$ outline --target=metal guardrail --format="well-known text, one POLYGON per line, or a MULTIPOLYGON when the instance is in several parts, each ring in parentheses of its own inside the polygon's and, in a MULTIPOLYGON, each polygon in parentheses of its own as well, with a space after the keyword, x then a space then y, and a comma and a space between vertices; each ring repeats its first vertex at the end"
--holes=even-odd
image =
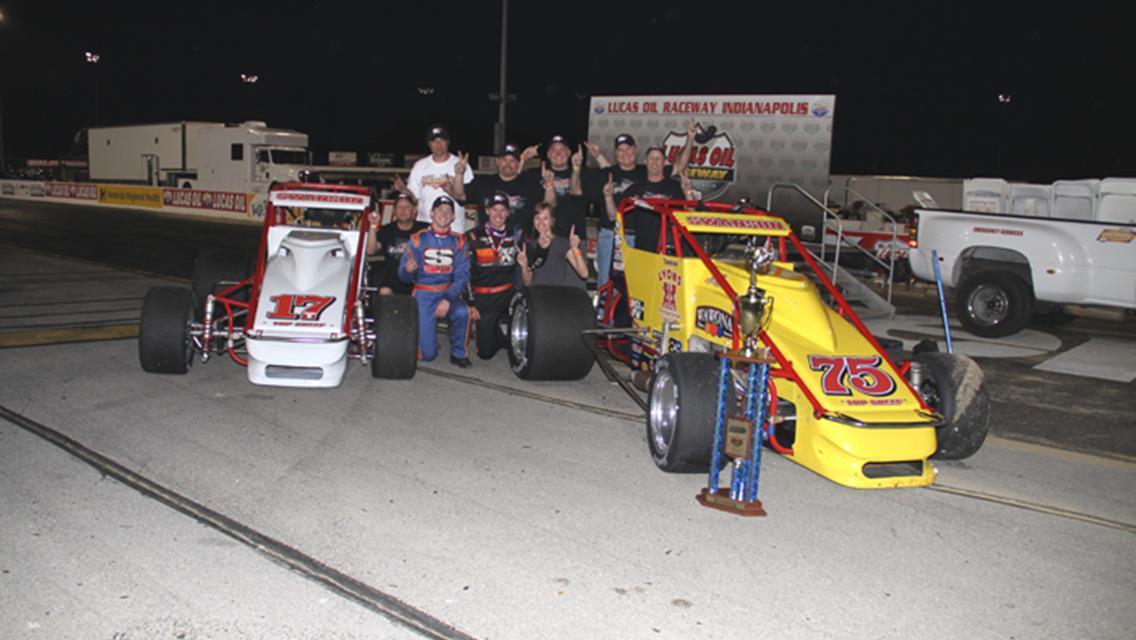
MULTIPOLYGON (((836 228, 836 240, 832 264, 832 280, 836 281, 841 250, 845 246, 855 249, 885 269, 886 285, 886 302, 891 305, 895 254, 894 243, 898 237, 898 228, 896 220, 885 211, 873 204, 884 216, 892 222, 893 248, 889 253, 889 261, 885 262, 869 251, 864 249, 854 242, 848 242, 844 235, 844 220, 834 213, 827 205, 830 189, 825 191, 823 203, 797 184, 788 182, 777 182, 770 187, 767 196, 766 210, 771 212, 774 193, 779 190, 787 189, 795 192, 822 212, 822 227, 820 231, 820 261, 827 264, 827 244, 825 240, 830 223, 836 228)), ((862 197, 849 187, 842 187, 858 197, 862 197)))
MULTIPOLYGON (((868 199, 849 185, 834 187, 838 191, 843 190, 846 194, 851 194, 866 204, 869 208, 879 212, 886 221, 890 222, 892 233, 891 242, 887 262, 857 244, 849 244, 855 248, 885 269, 887 280, 887 302, 891 302, 896 250, 895 246, 899 237, 899 223, 891 214, 868 199)), ((824 193, 824 209, 829 210, 830 197, 833 187, 830 186, 824 193)), ((838 244, 843 240, 841 232, 838 230, 837 239, 838 244)))

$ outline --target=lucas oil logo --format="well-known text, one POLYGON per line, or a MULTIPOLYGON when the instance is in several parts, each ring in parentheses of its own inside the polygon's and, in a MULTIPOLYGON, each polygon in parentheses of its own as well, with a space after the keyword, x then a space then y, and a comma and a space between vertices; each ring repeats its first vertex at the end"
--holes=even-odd
MULTIPOLYGON (((727 190, 736 180, 735 144, 727 133, 718 131, 715 125, 704 128, 699 123, 691 151, 688 174, 695 189, 701 192, 703 199, 710 200, 719 196, 727 190)), ((686 131, 669 131, 662 144, 666 150, 668 162, 673 164, 679 157, 686 142, 686 131)))
POLYGON ((723 338, 732 338, 734 334, 734 320, 733 315, 719 308, 702 306, 696 308, 696 327, 701 330, 713 336, 723 338))

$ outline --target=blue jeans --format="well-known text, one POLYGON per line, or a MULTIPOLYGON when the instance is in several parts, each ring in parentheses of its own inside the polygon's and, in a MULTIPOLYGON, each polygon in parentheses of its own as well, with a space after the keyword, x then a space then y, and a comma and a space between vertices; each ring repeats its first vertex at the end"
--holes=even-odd
POLYGON ((603 285, 609 280, 614 249, 614 233, 613 229, 601 228, 599 229, 596 253, 596 267, 597 273, 596 284, 597 288, 603 285))

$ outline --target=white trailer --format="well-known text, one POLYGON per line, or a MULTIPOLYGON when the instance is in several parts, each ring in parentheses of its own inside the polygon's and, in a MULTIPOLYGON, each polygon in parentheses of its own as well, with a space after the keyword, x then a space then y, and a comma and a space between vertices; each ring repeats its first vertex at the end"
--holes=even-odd
POLYGON ((271 183, 297 180, 300 171, 310 165, 307 135, 296 131, 268 128, 265 122, 249 121, 233 125, 204 122, 187 122, 96 128, 88 130, 88 156, 90 180, 98 182, 134 183, 231 192, 264 192, 271 183))
POLYGON ((199 131, 209 128, 224 128, 224 123, 194 122, 179 122, 115 127, 92 128, 88 130, 88 159, 90 180, 98 182, 118 182, 152 184, 163 183, 170 174, 195 172, 196 146, 199 131))

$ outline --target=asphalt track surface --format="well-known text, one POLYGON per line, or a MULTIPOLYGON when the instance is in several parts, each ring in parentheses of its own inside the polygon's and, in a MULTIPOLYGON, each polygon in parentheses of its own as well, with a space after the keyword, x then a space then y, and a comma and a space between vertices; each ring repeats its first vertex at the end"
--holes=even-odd
MULTIPOLYGON (((196 367, 187 377, 142 375, 131 339, 0 349, 0 463, 7 523, 0 536, 0 637, 290 637, 697 638, 737 634, 783 638, 1128 638, 1136 619, 1131 603, 1136 592, 1136 474, 1118 432, 1093 440, 1090 455, 1068 451, 1087 437, 1056 429, 1036 438, 992 415, 996 436, 968 461, 943 463, 934 489, 859 493, 833 485, 779 457, 766 456, 761 495, 771 516, 755 522, 699 509, 692 499, 704 478, 658 473, 647 459, 638 407, 595 371, 582 383, 525 384, 513 378, 501 356, 465 372, 434 362, 408 382, 375 381, 356 368, 339 389, 318 392, 252 387, 237 367, 224 359, 196 367), (405 605, 411 625, 385 607, 405 605), (434 632, 414 628, 423 621, 437 622, 434 632)), ((131 298, 160 273, 184 278, 199 247, 255 243, 256 228, 135 214, 178 232, 118 230, 105 209, 13 215, 0 199, 0 242, 65 255, 70 231, 88 235, 74 250, 95 263, 45 259, 12 250, 37 270, 79 273, 69 285, 106 297, 131 298), (124 254, 133 238, 150 238, 147 259, 124 254), (107 263, 146 273, 112 280, 107 263), (82 280, 98 277, 106 291, 82 280)), ((1029 362, 983 362, 997 412, 1036 402, 1035 421, 1076 417, 1068 403, 1100 387, 1116 389, 1114 399, 1131 411, 1130 386, 1092 381, 1066 399, 1049 386, 1036 396, 1008 398, 995 387, 1019 375, 1071 378, 1032 370, 1029 362)), ((14 276, 0 283, 0 294, 21 292, 14 276)), ((1096 331, 1077 322, 1062 331, 1096 331)))

